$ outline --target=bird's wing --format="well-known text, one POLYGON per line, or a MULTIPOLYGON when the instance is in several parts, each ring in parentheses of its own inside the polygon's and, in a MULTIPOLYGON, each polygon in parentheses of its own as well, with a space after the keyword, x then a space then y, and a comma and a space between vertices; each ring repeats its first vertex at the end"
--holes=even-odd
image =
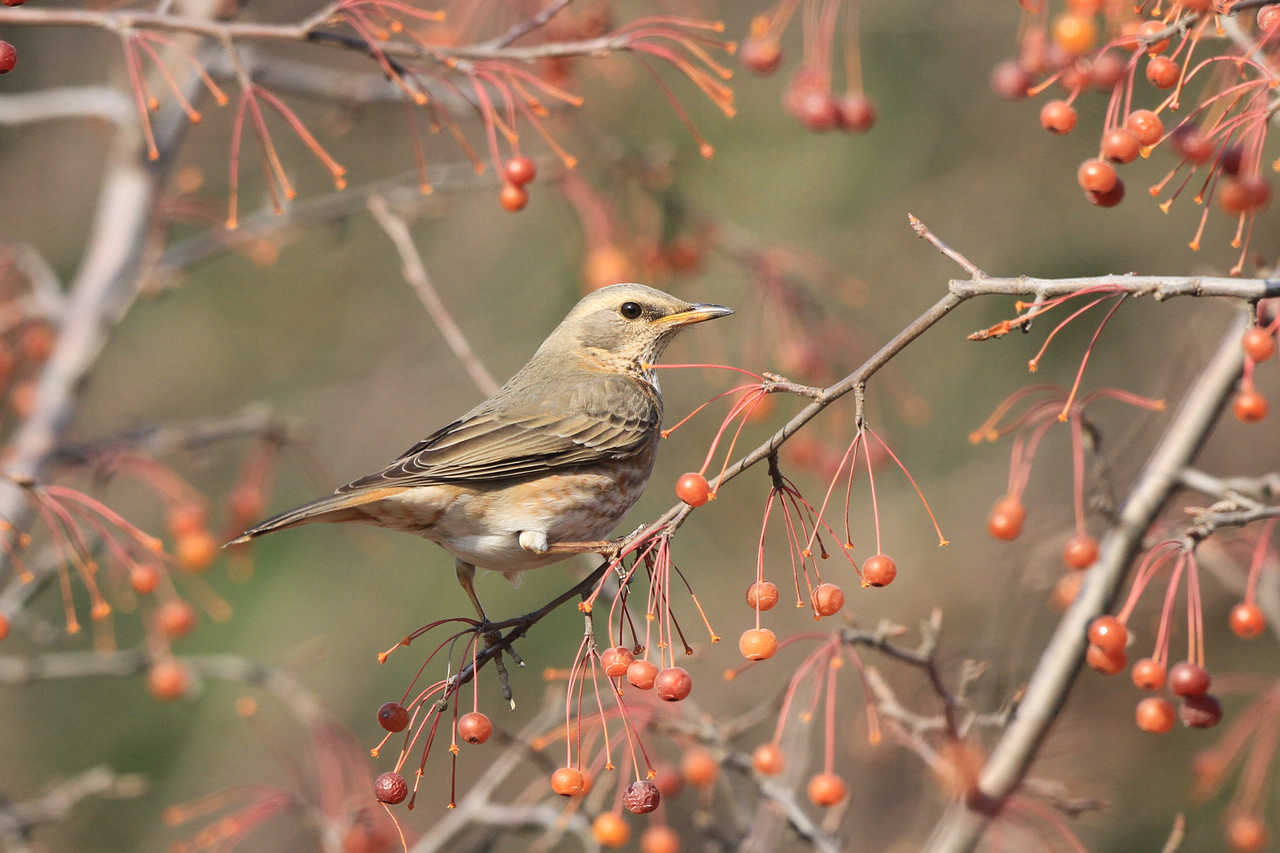
POLYGON ((518 395, 525 405, 515 406, 505 397, 490 400, 414 445, 383 470, 360 478, 338 489, 340 493, 387 486, 414 486, 463 481, 503 480, 545 473, 574 466, 627 458, 643 451, 661 425, 662 411, 656 394, 630 378, 597 376, 587 383, 564 382, 518 395))

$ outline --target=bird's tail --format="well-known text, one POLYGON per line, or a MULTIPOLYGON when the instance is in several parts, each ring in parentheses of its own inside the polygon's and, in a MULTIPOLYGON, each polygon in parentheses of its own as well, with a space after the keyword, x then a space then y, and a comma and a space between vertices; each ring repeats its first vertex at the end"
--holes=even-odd
POLYGON ((314 522, 338 522, 368 519, 359 507, 403 490, 399 488, 382 488, 336 494, 310 502, 260 522, 226 544, 231 545, 244 544, 257 537, 283 529, 314 522))

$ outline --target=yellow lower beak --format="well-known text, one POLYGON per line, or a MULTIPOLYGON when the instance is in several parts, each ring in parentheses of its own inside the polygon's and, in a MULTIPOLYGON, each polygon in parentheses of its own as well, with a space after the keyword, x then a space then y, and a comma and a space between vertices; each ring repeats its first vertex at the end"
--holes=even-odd
POLYGON ((733 309, 720 305, 712 304, 696 303, 691 305, 686 310, 667 315, 654 320, 654 324, 683 326, 699 323, 733 314, 733 309))

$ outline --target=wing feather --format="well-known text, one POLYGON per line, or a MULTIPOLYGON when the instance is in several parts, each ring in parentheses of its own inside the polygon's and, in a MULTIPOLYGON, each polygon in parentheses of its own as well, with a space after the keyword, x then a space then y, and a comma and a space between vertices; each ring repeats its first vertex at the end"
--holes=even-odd
POLYGON ((576 466, 628 458, 647 449, 662 422, 661 400, 648 384, 625 376, 591 373, 568 378, 518 395, 500 394, 414 445, 384 469, 339 487, 338 493, 389 486, 413 486, 464 481, 496 481, 530 476, 576 466), (524 407, 513 404, 524 399, 524 407))

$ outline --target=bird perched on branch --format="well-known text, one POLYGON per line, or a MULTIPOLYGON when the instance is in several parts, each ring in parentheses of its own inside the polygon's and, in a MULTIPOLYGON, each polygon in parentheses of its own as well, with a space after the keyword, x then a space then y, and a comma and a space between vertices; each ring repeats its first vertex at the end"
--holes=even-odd
POLYGON ((661 393, 652 365, 683 327, 732 314, 732 310, 720 305, 692 303, 640 284, 615 284, 586 295, 544 341, 529 361, 495 395, 414 445, 385 468, 339 487, 335 493, 264 521, 228 544, 239 544, 266 533, 313 522, 362 522, 422 535, 454 554, 457 577, 484 623, 488 621, 473 587, 476 567, 514 574, 563 560, 579 546, 603 539, 640 496, 653 468, 663 415, 661 393))

